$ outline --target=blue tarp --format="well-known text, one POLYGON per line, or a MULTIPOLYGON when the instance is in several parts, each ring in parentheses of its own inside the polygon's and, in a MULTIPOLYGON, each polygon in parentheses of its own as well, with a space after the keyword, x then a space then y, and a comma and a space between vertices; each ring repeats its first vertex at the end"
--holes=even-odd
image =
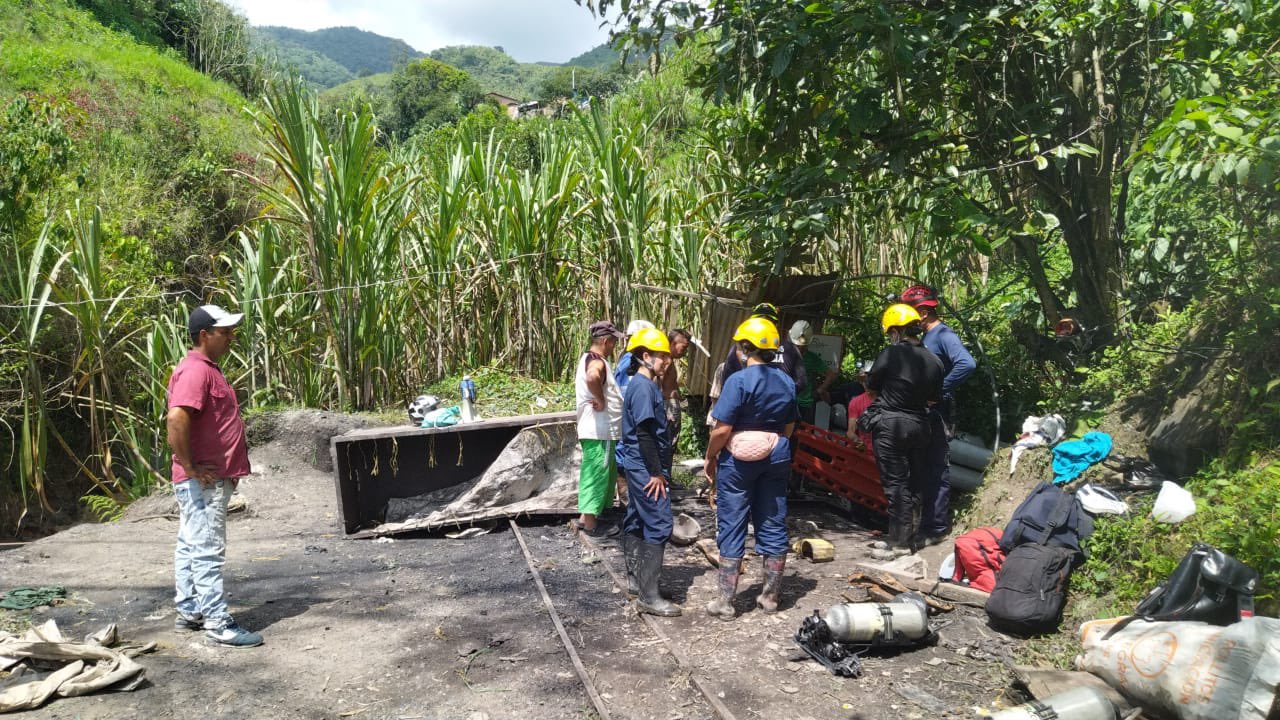
POLYGON ((1087 433, 1081 440, 1062 442, 1053 448, 1053 459, 1054 483, 1059 485, 1067 483, 1077 478, 1090 466, 1106 458, 1112 447, 1112 440, 1108 434, 1096 431, 1087 433))

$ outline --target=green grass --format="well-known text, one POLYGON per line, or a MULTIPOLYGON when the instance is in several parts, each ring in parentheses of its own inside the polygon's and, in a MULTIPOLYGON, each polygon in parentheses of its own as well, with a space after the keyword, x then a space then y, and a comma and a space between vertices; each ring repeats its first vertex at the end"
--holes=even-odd
MULTIPOLYGON (((539 381, 492 367, 484 367, 470 372, 477 389, 477 412, 484 418, 560 412, 574 410, 574 393, 572 384, 539 381), (539 397, 547 402, 545 408, 537 404, 539 397)), ((463 374, 457 373, 446 377, 428 387, 423 393, 440 397, 443 406, 460 405, 460 385, 463 374)))
MULTIPOLYGON (((193 252, 216 246, 239 215, 227 216, 228 205, 242 207, 245 201, 223 169, 252 167, 257 142, 242 110, 247 102, 231 87, 191 69, 176 53, 137 43, 130 35, 100 26, 89 13, 57 0, 33 0, 29 2, 0 4, 0 33, 5 39, 0 54, 0 98, 6 102, 21 92, 52 103, 74 141, 72 166, 53 199, 55 207, 66 207, 71 196, 102 206, 106 225, 118 236, 135 236, 157 250, 161 260, 180 262, 193 252)), ((154 277, 154 267, 145 267, 139 274, 154 277)))

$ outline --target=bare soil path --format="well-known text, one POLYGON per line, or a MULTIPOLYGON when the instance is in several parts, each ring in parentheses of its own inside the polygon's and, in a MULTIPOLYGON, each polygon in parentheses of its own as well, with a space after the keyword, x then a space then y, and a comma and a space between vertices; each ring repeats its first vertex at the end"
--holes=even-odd
MULTIPOLYGON (((595 712, 556 634, 513 534, 504 528, 469 540, 420 537, 384 542, 347 540, 336 527, 332 476, 311 466, 309 443, 281 438, 252 451, 255 472, 239 489, 249 508, 229 521, 227 586, 233 611, 242 624, 265 634, 263 647, 239 651, 206 645, 200 635, 172 632, 172 551, 176 525, 158 501, 149 519, 76 527, 0 555, 0 586, 65 584, 70 602, 31 613, 0 612, 0 623, 10 629, 53 618, 68 637, 80 637, 114 621, 127 641, 159 642, 157 653, 143 656, 148 682, 137 691, 57 700, 23 717, 104 719, 146 717, 431 719, 590 718, 595 712)), ((740 618, 727 624, 702 614, 715 582, 711 567, 695 548, 669 548, 664 588, 687 608, 684 617, 660 620, 665 633, 694 667, 683 668, 634 613, 603 567, 623 568, 617 547, 584 548, 562 524, 521 524, 524 537, 554 604, 612 718, 713 719, 715 711, 692 683, 693 672, 737 717, 878 719, 970 717, 972 706, 989 704, 1007 683, 1002 663, 1013 644, 986 628, 980 611, 966 608, 935 618, 943 624, 939 645, 893 656, 867 658, 864 678, 838 679, 812 661, 799 659, 791 639, 804 616, 839 602, 851 565, 864 558, 870 534, 819 506, 800 504, 792 515, 813 521, 837 547, 837 561, 818 565, 794 557, 788 565, 782 612, 768 617, 751 607, 760 583, 759 559, 754 557, 740 589, 740 618)), ((708 537, 715 526, 708 508, 685 496, 676 507, 698 517, 708 537)))

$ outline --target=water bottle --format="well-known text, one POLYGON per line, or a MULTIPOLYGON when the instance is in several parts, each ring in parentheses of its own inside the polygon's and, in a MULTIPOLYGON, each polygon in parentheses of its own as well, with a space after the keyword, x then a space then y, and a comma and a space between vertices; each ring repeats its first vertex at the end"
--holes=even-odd
POLYGON ((461 418, 461 422, 472 422, 477 419, 475 415, 474 404, 476 400, 477 396, 475 385, 469 374, 463 376, 460 386, 460 391, 462 403, 461 418))

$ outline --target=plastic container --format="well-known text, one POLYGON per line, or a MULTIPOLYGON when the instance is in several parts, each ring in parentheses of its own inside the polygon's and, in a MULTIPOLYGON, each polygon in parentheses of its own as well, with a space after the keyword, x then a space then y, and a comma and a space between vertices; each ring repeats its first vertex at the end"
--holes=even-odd
POLYGON ((1172 482, 1164 481, 1151 511, 1151 517, 1159 522, 1174 524, 1180 523, 1196 512, 1196 507, 1194 498, 1190 492, 1172 482))
POLYGON ((923 638, 929 633, 927 613, 926 609, 912 602, 894 602, 886 604, 868 603, 846 603, 829 608, 823 618, 830 629, 834 639, 844 642, 858 644, 867 644, 884 639, 890 630, 896 636, 900 634, 912 640, 923 638))
POLYGON ((1116 711, 1113 705, 1101 691, 1093 687, 1081 686, 1039 701, 1000 711, 991 716, 991 720, 1116 720, 1116 711))
POLYGON ((461 422, 472 422, 476 419, 474 406, 477 396, 475 384, 470 375, 464 375, 460 384, 461 404, 461 422))
POLYGON ((954 551, 944 557, 940 565, 938 572, 939 579, 949 581, 953 579, 956 565, 954 551))

